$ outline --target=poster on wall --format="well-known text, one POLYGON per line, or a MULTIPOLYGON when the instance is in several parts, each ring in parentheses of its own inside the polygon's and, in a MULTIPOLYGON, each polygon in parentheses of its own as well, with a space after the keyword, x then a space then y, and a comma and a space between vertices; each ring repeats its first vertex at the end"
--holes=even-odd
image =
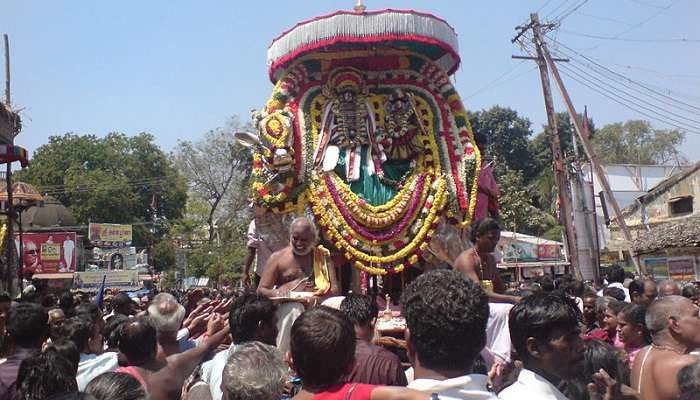
POLYGON ((695 271, 695 261, 694 257, 689 257, 674 257, 668 258, 668 272, 671 279, 682 281, 694 281, 696 276, 695 271))
POLYGON ((669 277, 668 259, 665 257, 653 257, 651 258, 645 258, 643 261, 646 270, 652 274, 654 278, 659 279, 668 279, 669 277))
POLYGON ((120 224, 89 223, 88 234, 90 242, 97 246, 108 247, 116 247, 129 246, 132 241, 132 225, 120 224))
MULTIPOLYGON (((23 274, 29 274, 73 272, 76 270, 76 233, 72 232, 49 232, 45 233, 24 233, 22 236, 22 252, 23 274)), ((19 243, 19 234, 14 235, 16 248, 18 253, 20 252, 19 243)))

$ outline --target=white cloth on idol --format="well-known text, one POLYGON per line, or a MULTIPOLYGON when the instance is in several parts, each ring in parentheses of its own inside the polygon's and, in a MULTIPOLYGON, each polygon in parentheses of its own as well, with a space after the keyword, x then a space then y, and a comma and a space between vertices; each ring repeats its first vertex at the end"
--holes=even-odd
POLYGON ((503 390, 498 395, 499 398, 505 400, 520 400, 527 399, 550 400, 567 400, 566 396, 547 380, 532 371, 526 369, 522 369, 519 374, 517 381, 503 390))
POLYGON ((498 399, 495 393, 488 391, 487 386, 487 375, 473 374, 445 380, 421 379, 417 379, 407 385, 408 388, 430 394, 438 394, 441 400, 465 399, 474 400, 487 400, 498 399))
POLYGON ((305 308, 301 303, 296 302, 280 303, 276 311, 278 334, 276 344, 277 349, 283 354, 285 354, 290 350, 291 330, 294 321, 304 312, 305 308))
POLYGON ((118 353, 114 352, 108 352, 100 355, 90 354, 80 354, 77 376, 77 382, 79 391, 84 391, 86 386, 91 380, 105 372, 114 371, 118 366, 118 353))
POLYGON ((223 393, 221 389, 222 377, 223 371, 227 362, 230 352, 235 350, 235 345, 231 344, 229 348, 216 354, 213 359, 204 363, 201 368, 201 379, 208 384, 212 400, 221 400, 223 396, 223 393))
POLYGON ((508 322, 509 313, 513 305, 506 303, 489 303, 489 317, 487 323, 486 334, 487 332, 486 346, 493 355, 505 361, 510 360, 511 346, 511 341, 508 322))

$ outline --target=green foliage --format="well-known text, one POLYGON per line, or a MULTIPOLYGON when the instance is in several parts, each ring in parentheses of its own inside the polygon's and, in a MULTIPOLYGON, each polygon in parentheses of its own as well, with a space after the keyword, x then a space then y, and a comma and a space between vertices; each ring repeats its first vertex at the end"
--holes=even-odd
POLYGON ((558 222, 550 214, 534 205, 533 200, 535 194, 532 188, 525 184, 522 171, 507 169, 505 172, 497 177, 501 193, 500 202, 501 208, 500 215, 503 228, 507 230, 535 235, 541 235, 546 231, 552 228, 558 222))
MULTIPOLYGON (((155 215, 164 220, 176 219, 182 215, 187 197, 185 181, 162 150, 155 143, 152 135, 144 133, 131 137, 118 133, 111 133, 101 139, 93 135, 79 135, 68 133, 62 136, 51 136, 48 143, 38 148, 30 167, 18 173, 15 179, 33 184, 44 194, 48 194, 56 198, 72 211, 79 225, 90 222, 127 223, 149 222, 153 220, 153 210, 150 205, 155 204, 155 215)), ((135 231, 135 243, 138 247, 147 245, 146 235, 140 235, 135 231)), ((161 236, 163 232, 152 226, 151 233, 161 236)))
POLYGON ((636 120, 632 120, 622 123, 615 123, 607 125, 598 131, 592 142, 602 164, 652 164, 681 163, 688 161, 679 153, 678 148, 683 142, 685 138, 685 133, 678 130, 654 129, 648 121, 636 120))
POLYGON ((470 114, 470 120, 477 144, 482 152, 496 161, 497 170, 503 168, 520 171, 526 171, 530 169, 531 157, 528 145, 531 132, 529 119, 519 116, 517 112, 509 108, 495 106, 489 109, 470 114))
POLYGON ((176 262, 175 256, 176 250, 174 243, 171 240, 165 239, 158 242, 153 246, 152 256, 152 263, 157 271, 162 271, 170 269, 174 267, 176 262))
POLYGON ((208 277, 213 280, 217 281, 221 278, 221 282, 233 282, 239 279, 242 273, 242 265, 247 251, 245 243, 226 243, 221 246, 210 245, 205 243, 190 250, 187 257, 187 275, 197 277, 208 277))

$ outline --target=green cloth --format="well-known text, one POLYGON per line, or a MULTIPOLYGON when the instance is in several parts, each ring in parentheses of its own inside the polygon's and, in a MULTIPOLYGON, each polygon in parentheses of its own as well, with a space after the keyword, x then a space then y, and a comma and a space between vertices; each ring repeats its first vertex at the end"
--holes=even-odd
MULTIPOLYGON (((384 204, 391 200, 397 194, 397 189, 389 185, 383 183, 376 174, 370 175, 367 171, 369 163, 373 161, 368 159, 369 146, 362 146, 361 153, 360 178, 349 185, 351 190, 370 204, 376 206, 384 204)), ((382 168, 384 172, 384 177, 394 181, 399 182, 410 168, 410 161, 388 161, 382 164, 382 168)), ((345 151, 341 150, 339 156, 338 162, 334 170, 339 177, 347 182, 345 171, 346 167, 345 151)))

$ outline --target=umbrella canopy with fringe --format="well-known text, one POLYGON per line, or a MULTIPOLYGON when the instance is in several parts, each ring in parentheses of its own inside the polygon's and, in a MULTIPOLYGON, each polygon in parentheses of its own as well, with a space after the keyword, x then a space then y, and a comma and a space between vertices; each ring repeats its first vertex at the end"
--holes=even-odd
MULTIPOLYGON (((23 182, 16 182, 12 184, 12 202, 15 207, 28 207, 34 205, 43 201, 43 198, 34 186, 23 182)), ((7 186, 5 182, 0 182, 0 203, 7 203, 8 197, 7 186)))

